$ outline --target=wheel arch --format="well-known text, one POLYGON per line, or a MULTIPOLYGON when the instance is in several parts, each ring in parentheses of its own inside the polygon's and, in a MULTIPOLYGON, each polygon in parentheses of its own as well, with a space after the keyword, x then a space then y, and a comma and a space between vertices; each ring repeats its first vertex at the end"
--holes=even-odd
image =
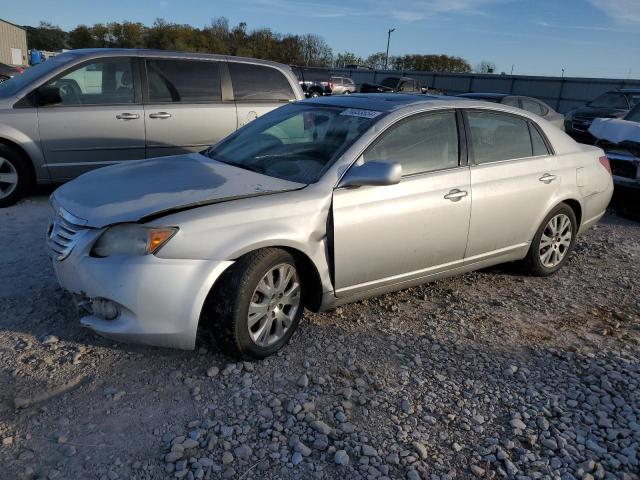
POLYGON ((581 225, 582 221, 582 207, 579 201, 575 199, 571 198, 566 198, 568 199, 563 200, 557 204, 564 203, 568 205, 573 211, 576 217, 577 226, 577 230, 580 230, 581 225))

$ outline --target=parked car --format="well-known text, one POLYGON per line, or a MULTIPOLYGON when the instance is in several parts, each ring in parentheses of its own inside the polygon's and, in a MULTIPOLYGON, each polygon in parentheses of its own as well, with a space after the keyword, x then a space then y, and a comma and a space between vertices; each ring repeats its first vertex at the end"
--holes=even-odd
POLYGON ((329 71, 325 69, 291 66, 292 70, 295 74, 304 93, 307 98, 315 98, 320 96, 331 95, 333 90, 333 85, 329 71))
POLYGON ((403 93, 424 93, 418 80, 408 77, 403 77, 392 76, 384 78, 379 84, 372 84, 366 83, 362 84, 360 91, 363 93, 394 93, 398 92, 403 93))
POLYGON ((530 97, 516 95, 496 93, 465 93, 457 96, 467 98, 488 101, 520 108, 544 118, 561 129, 564 129, 564 116, 554 110, 545 103, 537 99, 530 97))
POLYGON ((618 89, 604 93, 582 107, 577 108, 570 111, 565 115, 565 131, 576 140, 584 142, 591 143, 596 140, 589 132, 589 128, 594 118, 622 118, 628 113, 630 109, 640 102, 640 89, 618 89))
POLYGON ((640 191, 640 102, 622 119, 608 118, 598 118, 594 119, 589 129, 589 133, 596 139, 596 145, 604 149, 606 155, 610 161, 614 182, 617 187, 627 188, 640 191))
POLYGON ((24 69, 23 67, 10 65, 2 63, 0 63, 0 84, 10 79, 19 74, 23 73, 24 69))
POLYGON ((120 340, 183 348, 194 348, 197 329, 208 332, 226 349, 242 357, 259 358, 272 354, 288 343, 306 308, 319 312, 347 302, 504 262, 521 261, 529 272, 543 276, 553 274, 567 262, 577 236, 602 218, 613 191, 608 162, 600 148, 578 144, 560 130, 526 111, 483 102, 412 95, 338 95, 293 103, 261 116, 205 152, 115 165, 91 172, 60 187, 51 197, 53 209, 48 244, 59 283, 74 294, 83 312, 81 323, 103 335, 120 340))
POLYGON ((332 91, 332 95, 349 94, 356 93, 357 89, 355 83, 351 78, 347 77, 339 77, 335 76, 331 77, 332 91))
POLYGON ((32 184, 64 181, 97 167, 119 162, 203 150, 255 118, 286 103, 305 98, 289 67, 272 62, 223 56, 146 50, 112 49, 90 49, 66 52, 28 69, 21 75, 0 85, 0 162, 5 173, 0 177, 0 206, 12 205, 32 184))

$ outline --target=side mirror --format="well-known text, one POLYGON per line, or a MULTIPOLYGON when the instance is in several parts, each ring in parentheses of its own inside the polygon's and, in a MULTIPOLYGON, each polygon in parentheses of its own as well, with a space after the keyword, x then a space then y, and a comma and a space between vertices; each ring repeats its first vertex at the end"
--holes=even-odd
POLYGON ((341 180, 339 187, 381 186, 398 184, 402 176, 402 168, 400 164, 396 162, 369 161, 361 165, 353 165, 341 180))
POLYGON ((51 86, 43 86, 38 89, 36 93, 37 102, 39 106, 46 106, 58 104, 62 103, 62 99, 59 87, 51 86))

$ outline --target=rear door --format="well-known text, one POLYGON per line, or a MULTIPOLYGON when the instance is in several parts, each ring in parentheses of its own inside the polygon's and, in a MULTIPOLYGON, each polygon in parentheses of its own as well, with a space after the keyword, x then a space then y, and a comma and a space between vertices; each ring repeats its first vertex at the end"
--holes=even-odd
POLYGON ((240 62, 230 60, 228 64, 231 83, 237 114, 237 128, 241 127, 258 117, 280 106, 296 100, 294 91, 286 76, 279 70, 271 66, 240 62))
POLYGON ((38 125, 47 168, 53 180, 61 180, 75 177, 93 168, 123 161, 144 158, 145 133, 144 118, 135 59, 128 57, 114 57, 91 60, 72 67, 40 88, 56 88, 60 93, 60 103, 38 107, 38 125))
POLYGON ((155 157, 200 151, 215 143, 236 130, 236 111, 233 101, 223 101, 221 77, 226 63, 222 60, 210 60, 148 58, 144 60, 145 93, 146 157, 155 157))
POLYGON ((467 126, 469 131, 469 153, 471 161, 471 181, 473 197, 468 243, 465 259, 470 262, 507 253, 511 250, 524 249, 531 240, 530 232, 536 228, 548 204, 561 182, 557 159, 553 156, 549 145, 535 124, 524 117, 504 112, 484 110, 466 111, 467 126))

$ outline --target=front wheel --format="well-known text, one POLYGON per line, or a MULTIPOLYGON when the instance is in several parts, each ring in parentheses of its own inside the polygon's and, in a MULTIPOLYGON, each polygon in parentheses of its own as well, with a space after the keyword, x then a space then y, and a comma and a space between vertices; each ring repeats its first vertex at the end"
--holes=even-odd
POLYGON ((264 358, 280 350, 290 339, 298 325, 303 312, 301 279, 295 259, 287 252, 280 249, 268 248, 244 255, 220 278, 219 288, 214 289, 205 306, 210 332, 220 347, 233 355, 243 358, 264 358))
POLYGON ((528 254, 523 263, 526 270, 533 275, 546 276, 553 274, 565 264, 574 246, 577 232, 577 221, 573 209, 565 203, 561 203, 551 211, 543 221, 535 235, 530 247, 528 254))

